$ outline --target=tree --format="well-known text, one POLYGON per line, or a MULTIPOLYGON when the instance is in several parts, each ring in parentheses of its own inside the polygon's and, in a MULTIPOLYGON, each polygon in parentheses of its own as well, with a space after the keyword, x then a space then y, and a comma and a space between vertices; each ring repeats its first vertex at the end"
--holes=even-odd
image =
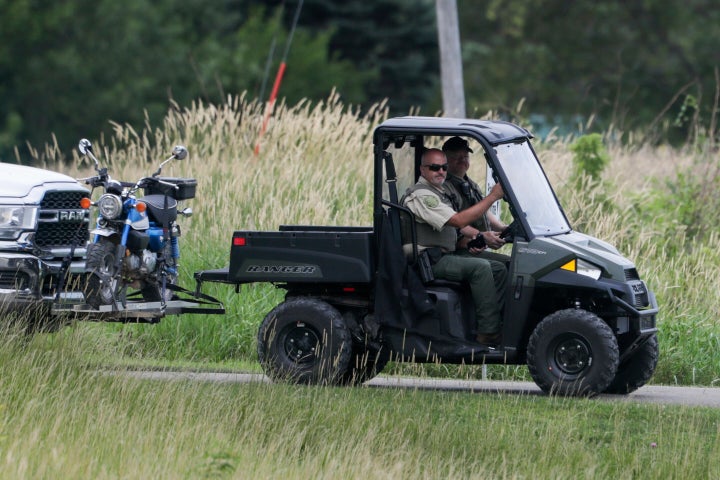
MULTIPOLYGON (((51 143, 54 134, 62 151, 70 151, 81 136, 95 136, 110 129, 108 119, 140 127, 147 119, 153 124, 162 119, 173 101, 183 106, 196 99, 222 103, 228 94, 257 91, 261 81, 273 31, 282 39, 286 32, 278 26, 279 19, 267 11, 250 8, 248 1, 228 0, 213 3, 211 8, 203 0, 127 0, 123 2, 108 0, 67 0, 63 2, 15 0, 0 0, 0 118, 0 155, 7 159, 16 145, 51 143)), ((359 101, 365 101, 362 86, 369 73, 358 73, 350 62, 339 60, 328 53, 331 31, 316 34, 300 28, 291 53, 292 63, 282 92, 292 103, 304 97, 315 99, 326 98, 335 84, 359 101)))

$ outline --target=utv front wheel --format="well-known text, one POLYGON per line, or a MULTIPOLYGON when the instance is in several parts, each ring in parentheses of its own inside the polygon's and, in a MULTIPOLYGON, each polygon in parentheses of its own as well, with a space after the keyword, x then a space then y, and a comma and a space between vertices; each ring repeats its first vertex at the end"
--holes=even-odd
POLYGON ((325 302, 311 298, 293 298, 282 303, 269 312, 261 324, 258 335, 258 352, 259 360, 266 374, 274 380, 306 384, 337 384, 348 369, 352 352, 352 343, 350 334, 340 313, 333 307, 325 302))
POLYGON ((537 385, 546 393, 568 396, 591 396, 605 391, 615 376, 618 367, 619 355, 617 341, 610 327, 597 316, 584 310, 576 309, 560 310, 548 316, 538 324, 531 336, 528 344, 527 361, 530 373, 537 385))
POLYGON ((653 334, 634 352, 630 356, 626 361, 620 364, 615 377, 605 392, 616 394, 628 394, 636 390, 646 384, 653 374, 657 365, 659 352, 657 336, 653 334))

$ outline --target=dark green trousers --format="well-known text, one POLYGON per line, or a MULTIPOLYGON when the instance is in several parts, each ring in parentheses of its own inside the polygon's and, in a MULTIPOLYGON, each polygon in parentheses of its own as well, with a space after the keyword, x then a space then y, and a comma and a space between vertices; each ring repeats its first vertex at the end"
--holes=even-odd
POLYGON ((478 334, 494 334, 500 331, 502 319, 501 312, 504 305, 505 291, 508 276, 506 266, 501 262, 480 258, 467 254, 444 254, 433 267, 433 273, 436 278, 460 282, 465 281, 469 283, 476 310, 476 315, 478 323, 478 334))

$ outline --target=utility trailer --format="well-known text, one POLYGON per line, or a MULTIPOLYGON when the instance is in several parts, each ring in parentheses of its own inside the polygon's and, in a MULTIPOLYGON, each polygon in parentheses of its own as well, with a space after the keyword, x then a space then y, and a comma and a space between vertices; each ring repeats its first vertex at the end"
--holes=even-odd
POLYGON ((225 314, 224 305, 218 300, 197 290, 189 291, 177 285, 169 284, 165 287, 174 292, 171 300, 165 302, 159 301, 145 302, 140 295, 131 295, 123 301, 118 301, 113 304, 101 306, 97 308, 83 303, 70 303, 58 300, 53 303, 51 309, 51 316, 71 318, 77 316, 89 321, 131 323, 157 323, 164 317, 168 315, 193 314, 225 314))
POLYGON ((281 226, 278 231, 234 231, 228 264, 226 268, 195 272, 198 293, 204 281, 240 285, 266 281, 286 291, 285 300, 266 314, 258 333, 258 356, 267 375, 275 380, 301 383, 348 384, 360 383, 378 374, 389 360, 462 364, 526 364, 534 380, 545 392, 563 395, 627 394, 648 382, 656 367, 659 351, 656 333, 657 302, 632 263, 607 242, 573 231, 531 145, 532 134, 509 122, 427 117, 402 117, 387 120, 376 128, 373 138, 374 176, 373 226, 363 227, 312 226, 281 226), (402 224, 414 225, 412 213, 399 202, 399 196, 418 179, 423 151, 457 135, 471 142, 480 163, 483 156, 496 181, 502 185, 512 220, 508 240, 512 242, 500 345, 478 344, 474 307, 467 283, 423 278, 415 229, 400 228, 402 224))

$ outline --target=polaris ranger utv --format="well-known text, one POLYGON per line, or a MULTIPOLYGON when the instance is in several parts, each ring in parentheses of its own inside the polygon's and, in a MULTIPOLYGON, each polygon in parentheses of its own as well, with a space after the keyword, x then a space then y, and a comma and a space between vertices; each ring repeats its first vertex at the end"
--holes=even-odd
MULTIPOLYGON (((531 145, 531 133, 508 122, 426 117, 405 117, 386 120, 374 131, 374 226, 368 227, 280 226, 279 231, 238 231, 233 234, 229 267, 195 273, 199 291, 204 280, 234 284, 270 282, 286 290, 285 300, 266 315, 258 332, 258 357, 269 378, 304 383, 351 384, 365 381, 381 371, 388 360, 475 364, 526 364, 535 382, 545 392, 562 395, 593 395, 604 392, 626 394, 644 385, 652 377, 658 358, 655 297, 640 278, 634 264, 606 242, 573 231, 531 145), (462 136, 481 152, 503 190, 512 220, 507 241, 512 242, 501 341, 497 347, 477 343, 475 313, 468 285, 424 276, 413 228, 401 228, 402 224, 414 226, 411 212, 400 204, 398 197, 418 179, 422 150, 440 145, 448 136, 462 136), (402 246, 410 244, 412 255, 406 256, 402 246)), ((483 158, 476 152, 475 163, 483 158)))

